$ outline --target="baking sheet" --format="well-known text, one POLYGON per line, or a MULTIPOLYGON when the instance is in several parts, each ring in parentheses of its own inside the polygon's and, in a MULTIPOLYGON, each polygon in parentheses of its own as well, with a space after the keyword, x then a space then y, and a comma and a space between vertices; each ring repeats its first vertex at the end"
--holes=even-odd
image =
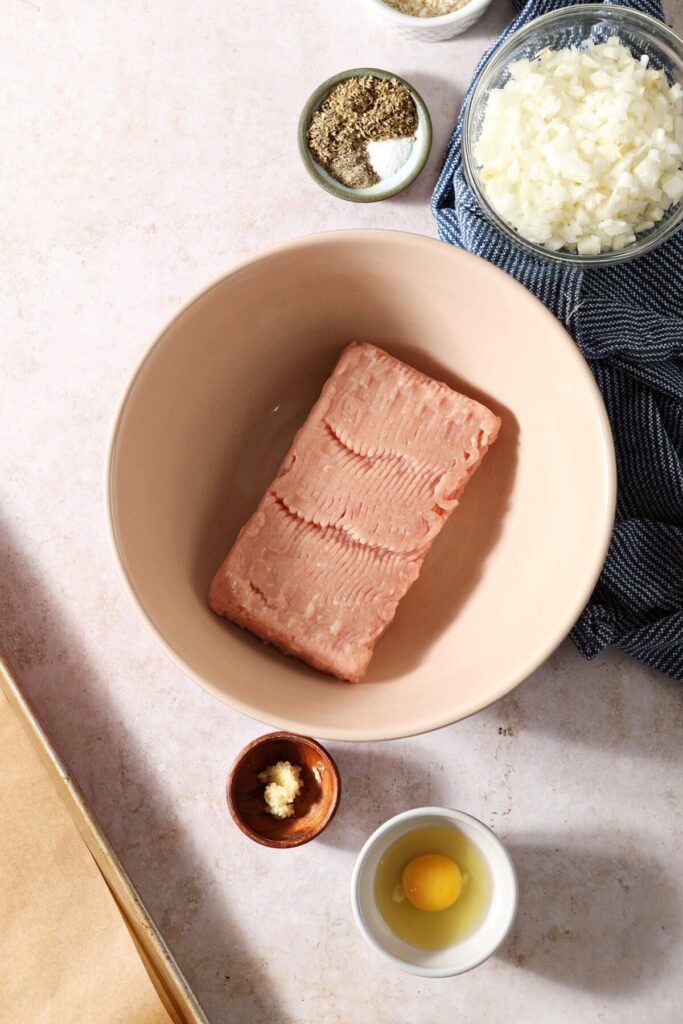
POLYGON ((0 656, 0 918, 0 1020, 39 1024, 129 1024, 209 1024, 206 1017, 78 789, 20 689, 6 660, 0 656))

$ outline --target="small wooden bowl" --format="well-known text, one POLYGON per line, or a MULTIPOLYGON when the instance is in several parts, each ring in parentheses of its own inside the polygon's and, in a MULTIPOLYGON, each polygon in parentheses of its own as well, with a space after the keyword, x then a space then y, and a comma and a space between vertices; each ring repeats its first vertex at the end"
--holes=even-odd
POLYGON ((313 739, 287 732, 276 732, 256 738, 240 752, 234 762, 227 781, 227 801, 232 816, 238 828, 248 837, 259 844, 273 848, 289 848, 303 845, 318 836, 333 818, 339 802, 341 786, 338 768, 329 753, 313 739), (258 780, 259 773, 282 759, 302 768, 303 789, 294 802, 294 815, 284 819, 274 818, 266 809, 264 797, 264 783, 258 780))

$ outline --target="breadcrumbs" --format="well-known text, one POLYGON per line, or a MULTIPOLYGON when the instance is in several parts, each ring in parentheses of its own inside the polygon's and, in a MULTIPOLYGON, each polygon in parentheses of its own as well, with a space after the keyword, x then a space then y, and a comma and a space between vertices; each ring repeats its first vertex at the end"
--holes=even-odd
POLYGON ((387 5, 407 15, 426 18, 442 16, 453 12, 465 6, 470 0, 383 0, 387 5))

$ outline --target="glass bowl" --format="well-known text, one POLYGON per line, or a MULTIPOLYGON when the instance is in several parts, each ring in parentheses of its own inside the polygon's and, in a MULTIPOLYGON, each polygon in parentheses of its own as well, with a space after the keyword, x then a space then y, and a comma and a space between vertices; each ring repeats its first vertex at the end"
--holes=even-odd
POLYGON ((632 259, 652 250, 675 232, 683 220, 683 198, 674 203, 655 226, 637 236, 635 241, 618 251, 606 251, 596 255, 583 255, 567 250, 553 251, 526 239, 497 213, 487 199, 474 156, 474 148, 479 134, 489 95, 494 89, 503 87, 509 79, 509 66, 517 60, 534 57, 545 47, 556 49, 585 42, 590 39, 600 42, 616 34, 637 58, 646 53, 651 66, 665 71, 671 83, 683 83, 683 41, 665 24, 650 16, 625 7, 597 4, 585 4, 566 7, 539 17, 513 33, 491 55, 481 71, 467 102, 462 133, 463 170, 467 181, 488 219, 518 247, 542 259, 579 267, 612 265, 632 259))

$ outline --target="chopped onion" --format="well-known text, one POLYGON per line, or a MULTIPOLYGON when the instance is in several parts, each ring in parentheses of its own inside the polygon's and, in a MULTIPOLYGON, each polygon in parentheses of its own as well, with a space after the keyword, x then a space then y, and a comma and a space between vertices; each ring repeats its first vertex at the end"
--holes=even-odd
POLYGON ((525 238, 554 251, 566 249, 588 255, 623 248, 634 241, 637 233, 650 230, 683 195, 682 138, 683 87, 669 84, 664 72, 650 68, 647 54, 637 59, 616 35, 604 43, 542 51, 532 60, 519 60, 511 65, 509 82, 489 94, 474 152, 485 194, 494 209, 525 238))

